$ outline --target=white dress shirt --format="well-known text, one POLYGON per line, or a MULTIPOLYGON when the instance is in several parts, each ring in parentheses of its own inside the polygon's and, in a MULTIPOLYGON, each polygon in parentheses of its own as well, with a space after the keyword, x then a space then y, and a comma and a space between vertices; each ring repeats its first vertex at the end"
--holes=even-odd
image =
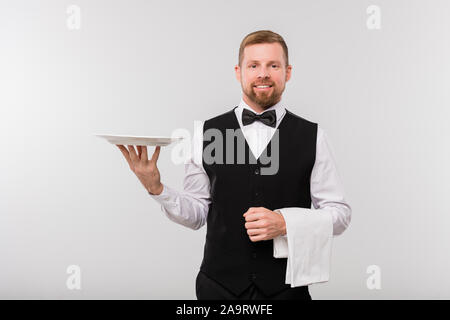
MULTIPOLYGON (((286 224, 286 235, 273 238, 274 258, 287 258, 286 283, 293 287, 328 281, 330 270, 332 237, 341 234, 349 225, 351 218, 351 208, 345 200, 343 188, 337 170, 330 145, 323 129, 318 126, 316 146, 316 157, 310 180, 310 190, 311 198, 314 209, 293 207, 276 209, 284 216, 286 224)), ((191 156, 185 163, 185 174, 183 182, 183 191, 179 192, 164 184, 162 193, 158 195, 149 194, 160 204, 162 210, 170 220, 193 229, 198 229, 206 223, 210 201, 210 181, 202 165, 203 123, 194 131, 194 141, 191 156)), ((244 108, 254 112, 241 98, 239 106, 234 110, 241 129, 252 153, 257 159, 271 139, 286 113, 285 109, 280 102, 266 110, 275 110, 277 118, 276 129, 257 121, 243 127, 242 120, 242 113, 244 108)))

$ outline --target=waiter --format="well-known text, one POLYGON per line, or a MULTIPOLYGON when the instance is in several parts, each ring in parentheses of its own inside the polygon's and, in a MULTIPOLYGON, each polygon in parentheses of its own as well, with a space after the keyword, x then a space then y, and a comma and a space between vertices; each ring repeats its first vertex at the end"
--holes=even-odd
POLYGON ((287 45, 280 35, 267 29, 248 34, 243 40, 239 50, 239 63, 235 66, 236 78, 241 83, 242 95, 239 105, 224 113, 203 122, 199 143, 200 151, 185 164, 184 191, 179 192, 162 183, 157 165, 160 149, 158 145, 149 161, 146 146, 130 146, 117 145, 126 159, 130 167, 153 198, 160 203, 164 213, 173 221, 193 229, 198 229, 206 223, 207 230, 203 261, 196 279, 196 294, 198 299, 310 299, 308 284, 328 281, 331 251, 331 238, 342 233, 349 225, 351 218, 351 208, 345 200, 342 186, 325 133, 317 124, 296 115, 287 109, 281 100, 285 85, 291 76, 292 67, 289 63, 287 45), (221 134, 224 140, 220 151, 215 144, 219 141, 211 138, 211 133, 221 134), (210 161, 219 155, 228 161, 210 161), (233 143, 237 140, 244 141, 241 149, 233 143), (269 153, 272 164, 266 162, 269 153), (233 142, 232 149, 225 147, 233 142), (234 135, 226 134, 231 129, 234 135))

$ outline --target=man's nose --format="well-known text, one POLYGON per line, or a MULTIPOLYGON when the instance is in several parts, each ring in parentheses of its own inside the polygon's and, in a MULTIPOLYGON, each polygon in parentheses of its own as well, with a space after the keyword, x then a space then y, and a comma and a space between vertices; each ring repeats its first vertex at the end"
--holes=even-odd
POLYGON ((260 78, 268 78, 270 77, 270 73, 268 68, 264 67, 261 67, 258 76, 260 78))

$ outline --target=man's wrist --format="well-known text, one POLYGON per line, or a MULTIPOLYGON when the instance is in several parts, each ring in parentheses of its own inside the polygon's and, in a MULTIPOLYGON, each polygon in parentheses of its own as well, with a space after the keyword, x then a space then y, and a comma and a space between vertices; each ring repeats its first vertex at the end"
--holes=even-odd
POLYGON ((277 210, 273 211, 279 214, 281 216, 283 224, 281 230, 281 236, 283 236, 287 234, 286 227, 286 223, 284 217, 281 212, 281 211, 277 209, 277 210))
POLYGON ((162 182, 159 187, 151 189, 149 188, 148 190, 149 194, 154 195, 160 195, 162 192, 164 188, 162 182))

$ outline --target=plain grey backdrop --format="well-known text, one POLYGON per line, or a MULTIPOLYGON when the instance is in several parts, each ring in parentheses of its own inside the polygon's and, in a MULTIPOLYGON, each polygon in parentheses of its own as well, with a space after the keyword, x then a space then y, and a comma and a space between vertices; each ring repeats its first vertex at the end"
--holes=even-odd
MULTIPOLYGON (((99 133, 146 135, 169 135, 179 127, 193 132, 194 120, 204 120, 232 109, 241 99, 241 87, 234 75, 240 41, 250 32, 267 29, 281 34, 287 43, 293 71, 281 100, 289 110, 319 124, 329 136, 348 200, 353 210, 351 226, 340 236, 334 238, 331 277, 329 282, 310 286, 312 299, 450 299, 450 204, 446 201, 450 188, 449 116, 450 96, 450 26, 448 1, 387 0, 243 1, 8 1, 0 0, 0 131, 1 135, 0 186, 0 298, 9 299, 195 299, 195 279, 201 262, 206 228, 194 231, 171 222, 146 192, 117 148, 92 134, 99 133), (69 290, 66 284, 70 264, 81 267, 81 290, 69 290), (381 273, 381 289, 369 289, 367 267, 377 265, 381 273), (372 5, 380 7, 381 29, 369 29, 367 8, 372 5), (80 29, 71 29, 68 24, 71 15, 67 10, 73 4, 80 9, 80 29)), ((159 160, 162 182, 181 191, 185 166, 171 162, 171 146, 163 147, 159 160)))

